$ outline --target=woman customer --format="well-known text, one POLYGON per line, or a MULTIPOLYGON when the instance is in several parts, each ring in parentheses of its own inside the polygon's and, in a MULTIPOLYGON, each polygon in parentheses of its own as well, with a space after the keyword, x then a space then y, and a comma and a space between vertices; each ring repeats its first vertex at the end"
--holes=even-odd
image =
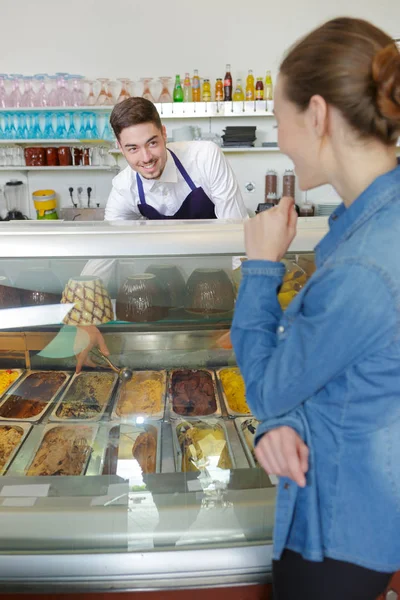
POLYGON ((400 55, 391 37, 371 24, 358 19, 340 18, 329 21, 309 34, 291 49, 281 66, 274 99, 280 149, 293 160, 301 189, 306 190, 330 183, 344 200, 329 220, 330 231, 315 249, 317 271, 283 314, 276 297, 285 271, 281 261, 295 236, 297 218, 292 199, 284 198, 278 206, 244 223, 248 261, 241 266, 243 274, 231 334, 237 360, 245 380, 249 404, 261 423, 258 429, 256 455, 266 471, 280 476, 275 523, 273 576, 277 600, 373 600, 385 589, 393 572, 400 568, 400 171, 396 157, 396 144, 400 131, 400 55))

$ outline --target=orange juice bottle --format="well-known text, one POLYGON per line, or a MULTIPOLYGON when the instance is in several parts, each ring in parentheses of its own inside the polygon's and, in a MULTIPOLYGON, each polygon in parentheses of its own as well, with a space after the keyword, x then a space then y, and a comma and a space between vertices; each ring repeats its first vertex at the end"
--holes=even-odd
POLYGON ((224 95, 224 90, 222 78, 218 78, 216 81, 215 88, 215 100, 218 101, 223 101, 224 95))
POLYGON ((253 71, 249 69, 248 74, 246 81, 246 100, 250 101, 255 99, 255 88, 253 71))
POLYGON ((204 79, 203 83, 202 94, 202 100, 205 102, 210 102, 211 100, 211 89, 210 80, 208 79, 204 79))
POLYGON ((244 101, 245 98, 242 86, 242 82, 240 78, 238 78, 236 84, 236 85, 233 96, 233 101, 244 101))
POLYGON ((273 100, 273 87, 272 80, 271 71, 268 70, 266 73, 265 86, 265 92, 264 96, 266 100, 273 100))
POLYGON ((201 100, 201 96, 200 79, 198 74, 198 70, 194 70, 194 75, 192 81, 192 101, 194 102, 198 102, 201 100))

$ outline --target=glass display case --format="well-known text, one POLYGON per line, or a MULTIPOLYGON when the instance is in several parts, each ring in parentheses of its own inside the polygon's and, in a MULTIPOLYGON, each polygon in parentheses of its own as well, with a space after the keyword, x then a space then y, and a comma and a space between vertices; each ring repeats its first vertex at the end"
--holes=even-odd
MULTIPOLYGON (((243 224, 230 221, 182 222, 55 223, 25 222, 0 224, 0 535, 1 543, 0 580, 4 591, 34 591, 156 589, 264 582, 270 577, 276 480, 257 466, 251 445, 257 423, 249 409, 228 334, 240 279, 240 264, 244 257, 243 224), (77 360, 85 363, 80 374, 75 374, 77 360)), ((314 270, 312 250, 327 230, 325 219, 299 219, 299 232, 286 259, 287 274, 279 298, 284 309, 314 270)))

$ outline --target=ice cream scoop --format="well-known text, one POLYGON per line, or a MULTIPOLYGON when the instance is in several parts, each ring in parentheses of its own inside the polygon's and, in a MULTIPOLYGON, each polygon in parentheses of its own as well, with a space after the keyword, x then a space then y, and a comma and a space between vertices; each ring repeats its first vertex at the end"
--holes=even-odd
POLYGON ((126 382, 132 379, 133 374, 132 370, 127 367, 118 368, 98 347, 93 347, 91 351, 94 355, 101 358, 109 365, 112 370, 118 374, 119 378, 122 382, 126 382))

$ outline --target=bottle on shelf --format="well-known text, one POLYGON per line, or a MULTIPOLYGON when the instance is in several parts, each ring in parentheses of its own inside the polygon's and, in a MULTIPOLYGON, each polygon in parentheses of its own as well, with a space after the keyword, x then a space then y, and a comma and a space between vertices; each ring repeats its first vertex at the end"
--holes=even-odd
POLYGON ((274 195, 276 202, 277 194, 277 185, 278 175, 276 171, 277 170, 270 169, 269 171, 268 169, 265 179, 265 201, 272 195, 274 195))
POLYGON ((224 99, 224 87, 223 82, 221 78, 219 78, 216 80, 215 89, 215 100, 218 101, 223 101, 224 99))
POLYGON ((198 70, 194 70, 194 75, 192 81, 192 101, 195 102, 200 102, 201 98, 200 77, 199 79, 198 70))
POLYGON ((314 204, 310 202, 307 198, 307 192, 305 192, 305 196, 304 201, 302 205, 300 205, 300 216, 303 217, 310 217, 315 215, 315 208, 314 204))
POLYGON ((258 77, 257 80, 255 90, 255 99, 258 100, 263 100, 264 98, 264 88, 263 81, 261 77, 258 77))
POLYGON ((273 85, 272 80, 271 71, 268 70, 266 73, 265 86, 265 92, 264 96, 266 100, 273 100, 273 85))
POLYGON ((185 73, 184 86, 183 88, 184 102, 191 102, 192 100, 192 90, 190 77, 189 73, 185 73))
POLYGON ((183 91, 180 79, 180 75, 176 75, 175 84, 173 92, 173 101, 176 102, 183 102, 184 97, 183 92, 183 91))
POLYGON ((231 72, 231 68, 230 64, 226 64, 226 73, 224 79, 224 101, 232 101, 232 92, 233 84, 231 72))
MULTIPOLYGON (((294 171, 290 169, 286 169, 283 176, 282 189, 282 197, 291 197, 295 201, 295 187, 296 177, 294 171)), ((300 209, 296 202, 294 204, 297 214, 300 215, 300 209)))
POLYGON ((235 90, 233 96, 233 100, 236 101, 244 101, 245 97, 242 85, 242 81, 241 78, 238 78, 236 84, 235 90))
POLYGON ((246 81, 246 101, 250 101, 255 99, 255 85, 253 72, 251 69, 248 71, 248 75, 246 81))
POLYGON ((203 80, 202 93, 202 100, 205 102, 210 102, 211 100, 211 86, 210 81, 209 79, 205 79, 203 80))
POLYGON ((295 199, 295 179, 296 179, 294 171, 290 169, 286 169, 284 172, 282 186, 282 197, 290 197, 295 199))

